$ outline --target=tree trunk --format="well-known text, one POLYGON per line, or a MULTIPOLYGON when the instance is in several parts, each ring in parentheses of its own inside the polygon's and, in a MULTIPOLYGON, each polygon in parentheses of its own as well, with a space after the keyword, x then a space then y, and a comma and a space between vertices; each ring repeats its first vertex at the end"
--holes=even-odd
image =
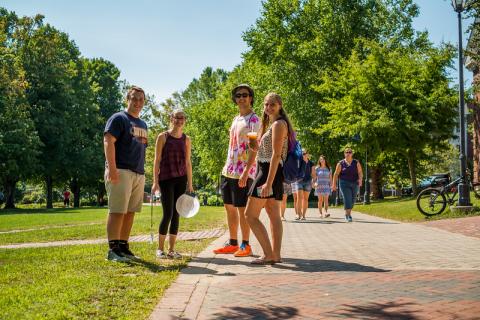
POLYGON ((74 196, 74 202, 73 207, 78 208, 80 207, 80 186, 77 178, 73 178, 70 183, 70 189, 74 196))
POLYGON ((46 208, 48 209, 52 209, 53 207, 53 184, 52 177, 50 176, 46 176, 45 179, 47 195, 46 200, 47 201, 46 208))
POLYGON ((7 209, 11 209, 15 208, 15 193, 17 180, 13 179, 8 179, 8 177, 5 183, 5 194, 6 200, 4 208, 7 209))
POLYGON ((412 187, 412 192, 415 197, 417 194, 416 172, 416 168, 415 164, 416 160, 416 152, 414 151, 409 151, 407 157, 409 169, 410 176, 412 187))
POLYGON ((372 181, 371 186, 371 190, 373 194, 373 198, 378 200, 379 199, 384 199, 383 190, 382 191, 383 183, 383 177, 382 170, 378 167, 374 166, 370 166, 370 178, 372 181))

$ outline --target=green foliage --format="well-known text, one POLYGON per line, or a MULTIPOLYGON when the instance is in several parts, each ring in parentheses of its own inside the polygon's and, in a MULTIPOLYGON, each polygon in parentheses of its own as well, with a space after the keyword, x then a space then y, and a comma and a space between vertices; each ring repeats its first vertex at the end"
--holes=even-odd
POLYGON ((349 138, 359 134, 359 140, 353 142, 359 150, 369 150, 373 160, 382 152, 391 152, 404 156, 408 160, 412 182, 415 190, 416 171, 415 167, 426 146, 432 149, 443 149, 446 144, 442 142, 452 137, 456 114, 456 95, 449 87, 446 69, 450 66, 454 51, 451 47, 431 48, 427 50, 412 50, 408 48, 394 48, 369 41, 360 43, 349 58, 342 61, 337 69, 324 76, 320 85, 314 87, 325 99, 320 105, 328 115, 328 124, 316 129, 320 133, 328 133, 333 137, 349 138))
POLYGON ((15 185, 18 180, 28 178, 38 170, 39 149, 42 145, 39 139, 37 131, 29 114, 30 109, 27 101, 25 92, 28 85, 25 78, 25 73, 19 58, 15 53, 15 48, 11 41, 18 18, 14 13, 10 13, 0 7, 0 184, 7 193, 6 207, 13 207, 15 185))
POLYGON ((348 57, 359 39, 369 39, 380 42, 389 41, 394 46, 423 47, 427 42, 425 33, 415 33, 411 25, 412 19, 418 15, 418 7, 410 0, 329 1, 325 0, 272 0, 263 2, 262 15, 252 27, 244 33, 244 39, 251 48, 245 55, 244 65, 257 67, 248 73, 256 74, 259 69, 262 76, 258 81, 269 90, 274 90, 284 97, 284 107, 290 116, 302 145, 313 154, 315 159, 322 153, 334 164, 341 156, 340 147, 345 144, 351 142, 351 138, 334 137, 326 132, 321 133, 317 130, 327 122, 328 113, 318 105, 325 98, 313 88, 320 83, 326 74, 340 64, 342 59, 348 57))
MULTIPOLYGON (((75 195, 75 201, 77 205, 81 186, 98 187, 101 180, 104 160, 102 143, 103 127, 107 117, 121 108, 120 83, 118 79, 120 72, 113 64, 103 59, 95 59, 89 60, 81 57, 78 49, 68 35, 43 22, 43 16, 27 17, 20 17, 0 7, 0 157, 2 168, 0 175, 4 188, 10 194, 19 179, 45 182, 47 193, 47 208, 52 206, 52 189, 54 185, 69 185, 75 195)), ((13 196, 11 203, 7 202, 7 206, 13 206, 13 196)))
POLYGON ((204 188, 215 185, 219 178, 222 169, 225 162, 228 145, 228 135, 229 127, 236 111, 231 101, 229 89, 224 84, 228 73, 220 69, 214 70, 208 67, 202 73, 198 80, 194 79, 185 90, 178 95, 178 104, 186 113, 188 118, 185 130, 192 140, 192 160, 194 184, 199 187, 204 188))

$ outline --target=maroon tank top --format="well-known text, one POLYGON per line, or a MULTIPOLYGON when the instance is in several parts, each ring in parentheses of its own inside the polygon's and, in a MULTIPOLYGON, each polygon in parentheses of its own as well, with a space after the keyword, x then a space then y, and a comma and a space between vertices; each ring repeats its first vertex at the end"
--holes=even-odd
POLYGON ((160 164, 160 168, 159 181, 161 181, 177 177, 185 176, 187 171, 186 170, 186 136, 184 133, 180 138, 176 138, 172 136, 167 132, 166 141, 162 151, 162 155, 160 164))

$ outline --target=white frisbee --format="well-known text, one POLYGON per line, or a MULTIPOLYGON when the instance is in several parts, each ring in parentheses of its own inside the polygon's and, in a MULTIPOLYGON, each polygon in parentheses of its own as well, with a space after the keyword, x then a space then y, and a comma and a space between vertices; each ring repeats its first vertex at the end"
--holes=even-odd
POLYGON ((176 204, 176 208, 179 215, 185 218, 190 218, 194 216, 198 213, 200 206, 199 200, 198 199, 195 195, 191 194, 185 193, 178 198, 176 204))

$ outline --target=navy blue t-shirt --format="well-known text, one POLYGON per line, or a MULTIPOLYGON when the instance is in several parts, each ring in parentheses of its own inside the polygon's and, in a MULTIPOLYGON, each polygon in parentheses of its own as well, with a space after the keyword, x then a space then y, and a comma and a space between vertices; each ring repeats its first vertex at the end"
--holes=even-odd
POLYGON ((145 156, 148 138, 147 131, 147 125, 143 120, 133 117, 125 111, 121 111, 112 115, 108 120, 105 127, 104 134, 109 133, 117 139, 115 143, 115 155, 116 165, 118 169, 127 169, 140 174, 144 174, 144 170, 145 156))

